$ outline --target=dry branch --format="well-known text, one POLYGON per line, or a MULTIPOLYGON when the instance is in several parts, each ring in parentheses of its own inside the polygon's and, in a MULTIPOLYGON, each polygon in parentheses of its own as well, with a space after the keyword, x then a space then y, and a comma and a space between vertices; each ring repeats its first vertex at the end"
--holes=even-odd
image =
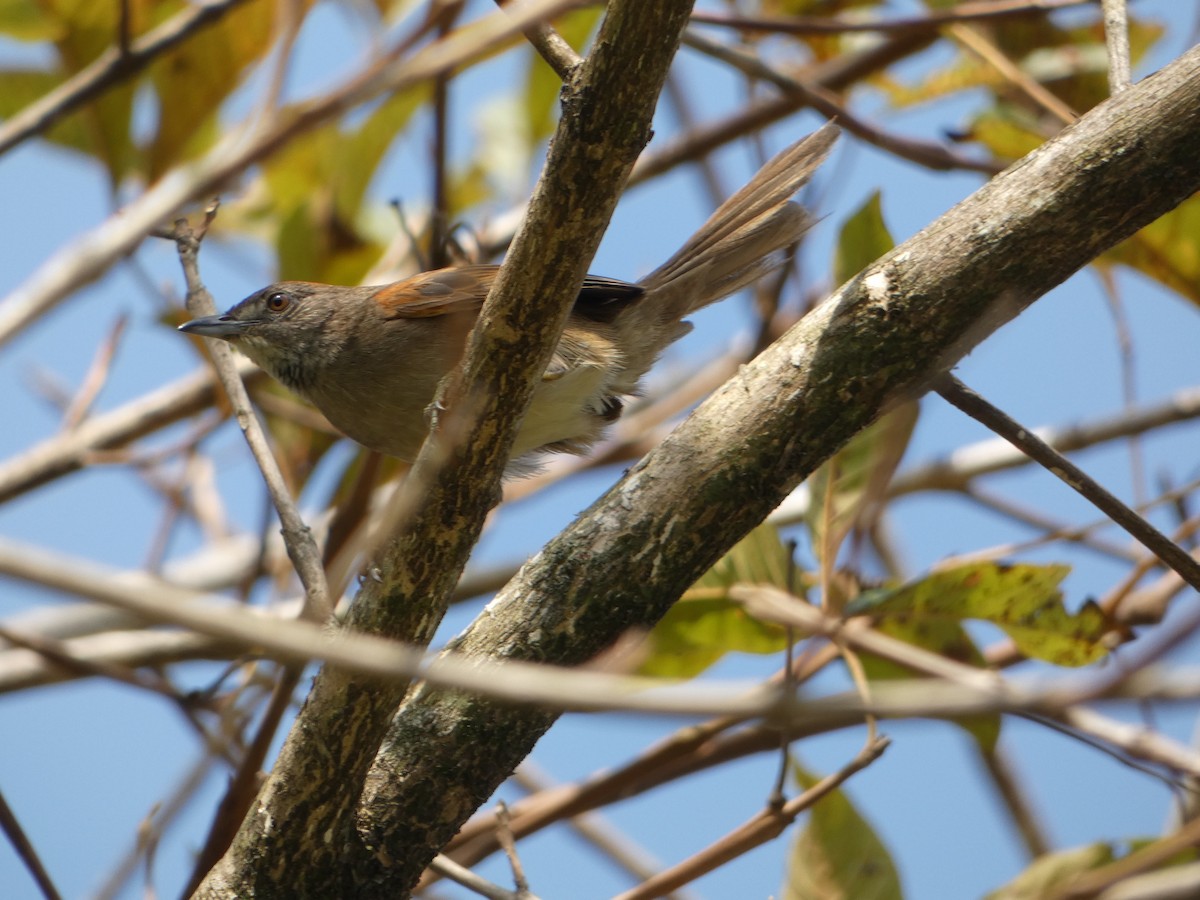
MULTIPOLYGON (((844 286, 700 407, 675 433, 524 568, 453 647, 470 657, 531 659, 571 666, 585 662, 630 629, 652 625, 684 590, 847 439, 897 401, 919 394, 977 343, 1097 255, 1177 205, 1200 187, 1200 47, 1090 113, 844 286)), ((429 836, 426 823, 445 813, 444 797, 463 797, 463 813, 489 795, 557 717, 555 712, 508 708, 490 701, 424 686, 407 699, 368 785, 360 822, 380 858, 407 859, 412 841, 441 839, 452 823, 429 836)))

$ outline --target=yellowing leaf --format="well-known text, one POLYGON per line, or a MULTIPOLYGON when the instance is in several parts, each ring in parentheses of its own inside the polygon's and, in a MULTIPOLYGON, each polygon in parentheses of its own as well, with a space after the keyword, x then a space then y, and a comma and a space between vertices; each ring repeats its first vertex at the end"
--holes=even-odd
MULTIPOLYGON (((0 75, 0 119, 7 119, 58 86, 63 77, 50 72, 34 70, 1 70, 0 75)), ((42 137, 65 147, 85 153, 90 153, 92 142, 80 116, 68 116, 58 121, 42 137)))
POLYGON ((1112 849, 1107 843, 1097 843, 1044 855, 1035 860, 1027 869, 1007 885, 987 895, 985 900, 1040 900, 1055 894, 1057 888, 1065 887, 1079 875, 1112 861, 1114 857, 1112 849))
POLYGON ((993 623, 1006 632, 1024 655, 1064 666, 1083 666, 1103 658, 1108 652, 1103 640, 1110 627, 1105 614, 1091 600, 1073 615, 1064 609, 1059 584, 1069 571, 1068 566, 1023 564, 1005 565, 987 562, 966 564, 933 573, 899 588, 866 593, 846 607, 847 615, 866 614, 889 620, 912 622, 976 619, 993 623))
POLYGON ((1041 133, 1038 121, 1026 109, 1007 104, 1000 104, 986 111, 973 121, 968 137, 986 146, 997 159, 1008 161, 1020 159, 1045 142, 1046 136, 1041 133))
MULTIPOLYGON (((900 900, 903 896, 898 872, 887 849, 866 820, 859 814, 843 791, 834 790, 819 800, 812 809, 807 822, 792 846, 782 893, 784 900, 900 900)), ((805 788, 817 782, 816 776, 800 771, 796 777, 805 788)))
POLYGON ((640 675, 682 678, 694 677, 731 651, 766 654, 778 652, 787 646, 787 628, 753 619, 740 604, 730 602, 728 589, 738 583, 767 584, 787 590, 790 557, 774 526, 764 524, 755 529, 716 564, 677 602, 651 632, 649 639, 651 653, 639 668, 640 675))
POLYGON ((397 93, 378 105, 355 129, 344 131, 335 123, 314 130, 289 143, 263 165, 263 175, 251 202, 234 214, 243 230, 253 230, 258 221, 279 223, 273 236, 279 256, 279 272, 282 277, 338 283, 356 283, 378 259, 382 245, 364 229, 364 200, 368 186, 391 145, 413 115, 430 96, 430 88, 425 85, 397 93))
MULTIPOLYGON (((226 14, 220 21, 199 31, 182 44, 153 63, 149 70, 159 98, 159 118, 156 133, 148 153, 149 176, 153 179, 180 160, 193 140, 211 120, 223 102, 240 83, 247 68, 262 58, 270 48, 276 0, 250 0, 226 14)), ((293 13, 299 15, 311 4, 305 2, 293 13)))
POLYGON ((1200 305, 1200 196, 1194 196, 1102 256, 1098 264, 1121 263, 1137 270, 1195 303, 1200 305))
POLYGON ((35 0, 0 0, 0 34, 21 41, 32 41, 55 40, 62 36, 62 28, 56 20, 41 9, 35 0))

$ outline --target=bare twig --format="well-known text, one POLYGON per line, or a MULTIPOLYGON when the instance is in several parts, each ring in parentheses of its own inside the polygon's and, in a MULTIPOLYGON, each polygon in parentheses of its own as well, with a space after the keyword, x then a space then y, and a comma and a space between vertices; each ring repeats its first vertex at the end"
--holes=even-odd
POLYGON ((1002 169, 1002 165, 990 160, 975 160, 952 151, 940 144, 886 133, 850 112, 832 92, 814 83, 802 81, 766 65, 759 56, 713 41, 693 30, 685 32, 684 43, 691 48, 732 65, 749 75, 769 81, 784 91, 803 98, 805 105, 811 106, 866 142, 913 162, 934 170, 965 170, 994 174, 1002 169))
POLYGON ((1109 63, 1108 77, 1110 93, 1114 95, 1129 88, 1132 84, 1128 22, 1127 0, 1102 0, 1106 45, 1109 63))
POLYGON ((106 382, 116 351, 129 319, 126 315, 119 315, 115 323, 97 351, 96 355, 86 374, 78 392, 72 399, 63 416, 63 430, 70 430, 76 427, 85 417, 106 382))
MULTIPOLYGON (((1032 432, 1061 453, 1073 452, 1111 441, 1145 433, 1173 424, 1200 418, 1200 386, 1184 389, 1162 401, 1113 415, 1067 425, 1035 428, 1032 432)), ((945 458, 911 468, 897 475, 889 487, 890 496, 900 496, 922 490, 961 490, 978 477, 1019 467, 1030 463, 1030 457, 1003 439, 995 438, 958 448, 945 458)))
POLYGON ((1029 76, 998 47, 975 27, 967 24, 954 24, 949 27, 949 33, 965 47, 997 71, 1000 75, 1025 94, 1034 102, 1065 125, 1072 123, 1078 118, 1078 114, 1039 82, 1029 76))
POLYGON ((767 808, 735 830, 699 853, 632 890, 619 894, 616 900, 649 900, 690 882, 778 836, 800 814, 843 783, 850 777, 879 758, 890 743, 890 739, 882 736, 872 741, 849 763, 837 772, 826 777, 778 809, 767 808))
POLYGON ((526 891, 511 891, 485 879, 443 854, 438 854, 430 863, 429 868, 445 877, 490 900, 537 900, 534 896, 526 891))
POLYGON ((204 845, 197 853, 185 895, 190 895, 203 878, 226 851, 258 790, 260 777, 266 759, 284 717, 289 708, 304 669, 303 665, 295 663, 282 667, 266 708, 233 776, 230 780, 211 824, 204 845))
MULTIPOLYGON (((567 818, 566 824, 579 836, 593 846, 608 860, 632 876, 637 882, 648 879, 661 869, 661 864, 649 854, 647 850, 620 831, 606 817, 594 812, 579 812, 567 818)), ((561 786, 555 784, 529 759, 525 759, 514 774, 513 780, 534 796, 530 798, 557 796, 562 794, 561 786)), ((522 837, 532 833, 533 829, 526 828, 522 821, 519 828, 513 821, 513 809, 509 808, 509 833, 516 837, 522 837)), ((666 895, 666 900, 686 900, 687 895, 683 892, 666 895)), ((493 828, 487 831, 487 838, 498 838, 497 830, 493 828)), ((527 801, 523 800, 518 804, 524 806, 527 801)), ((571 796, 579 796, 576 791, 571 796)))
POLYGON ((0 828, 8 839, 13 848, 47 900, 60 900, 61 896, 55 887, 38 854, 2 793, 0 793, 0 828))
POLYGON ((140 674, 125 666, 100 659, 75 656, 68 645, 48 638, 16 632, 9 628, 0 626, 0 638, 16 647, 20 647, 35 653, 54 666, 83 677, 101 677, 158 694, 178 703, 183 703, 180 694, 161 678, 140 674))
MULTIPOLYGON (((540 22, 522 32, 543 59, 564 82, 568 82, 576 67, 582 62, 582 58, 560 34, 550 25, 540 22)), ((507 6, 510 0, 495 0, 502 7, 507 6)))
POLYGON ((507 805, 501 800, 497 803, 496 814, 496 823, 497 839, 509 862, 517 894, 522 897, 529 896, 529 890, 528 881, 518 854, 511 826, 511 821, 507 805))
POLYGON ((986 748, 979 745, 978 754, 1003 806, 1007 811, 1024 845, 1029 858, 1034 859, 1050 851, 1051 845, 1033 809, 1021 780, 1013 770, 1011 763, 1000 747, 986 748))
POLYGON ((121 81, 142 70, 160 55, 204 28, 217 22, 226 14, 247 0, 205 0, 186 7, 174 17, 153 30, 122 47, 120 42, 100 55, 84 69, 34 103, 0 124, 0 155, 30 137, 43 132, 65 115, 121 81))
MULTIPOLYGON (((301 616, 320 622, 328 620, 333 610, 320 554, 310 529, 299 514, 268 443, 265 433, 251 406, 247 391, 237 373, 232 349, 220 341, 211 343, 210 350, 219 376, 232 405, 235 416, 261 472, 281 522, 285 546, 305 589, 305 603, 301 616)), ((208 209, 203 227, 194 231, 185 218, 178 220, 171 235, 176 244, 187 283, 187 302, 189 311, 196 316, 212 315, 217 311, 212 298, 199 276, 198 254, 206 229, 216 215, 216 204, 208 209)))
MULTIPOLYGON (((135 440, 203 410, 214 402, 216 391, 210 372, 202 372, 185 377, 111 411, 89 417, 76 428, 43 441, 23 453, 0 464, 0 502, 4 502, 38 487, 54 479, 79 470, 94 460, 97 453, 122 447, 135 440)), ((247 359, 236 361, 239 374, 251 381, 264 375, 247 359)))
POLYGON ((952 376, 947 375, 938 383, 937 392, 952 405, 979 421, 1020 449, 1092 503, 1177 573, 1196 590, 1200 591, 1200 564, 1185 551, 1050 446, 952 376))
POLYGON ((994 0, 984 3, 961 3, 952 9, 931 11, 923 15, 874 20, 833 16, 805 16, 799 15, 783 17, 729 15, 720 13, 694 12, 691 19, 694 23, 727 27, 747 31, 795 34, 829 34, 912 31, 917 32, 928 32, 956 22, 974 21, 1044 14, 1053 10, 1089 3, 1093 0, 994 0))

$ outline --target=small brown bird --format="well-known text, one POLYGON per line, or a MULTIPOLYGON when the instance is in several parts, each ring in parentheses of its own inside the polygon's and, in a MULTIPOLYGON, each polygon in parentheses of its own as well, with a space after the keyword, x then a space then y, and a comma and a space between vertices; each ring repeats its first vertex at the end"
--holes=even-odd
MULTIPOLYGON (((459 360, 468 334, 495 278, 497 265, 467 265, 426 272, 388 285, 346 287, 304 282, 279 282, 254 293, 222 315, 200 318, 179 326, 186 333, 227 340, 279 381, 314 404, 333 425, 363 446, 408 461, 414 460, 429 429, 427 413, 440 381, 459 360)), ((584 452, 622 411, 622 398, 636 393, 639 381, 665 347, 691 329, 684 317, 745 287, 781 262, 782 252, 798 240, 812 221, 802 208, 789 200, 826 156, 839 131, 829 124, 772 158, 745 187, 729 198, 670 260, 636 284, 597 276, 586 277, 550 365, 541 379, 515 441, 513 459, 541 451, 584 452)))

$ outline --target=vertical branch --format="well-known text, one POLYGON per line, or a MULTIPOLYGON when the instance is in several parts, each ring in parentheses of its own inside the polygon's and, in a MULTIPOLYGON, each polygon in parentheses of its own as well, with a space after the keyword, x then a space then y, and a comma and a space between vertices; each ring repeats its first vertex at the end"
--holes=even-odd
POLYGON ((1127 4, 1126 0, 1102 0, 1106 47, 1108 55, 1108 77, 1110 92, 1113 96, 1129 88, 1132 82, 1131 71, 1127 4))
MULTIPOLYGON (((214 342, 210 349, 218 374, 234 408, 235 415, 261 471, 280 519, 286 548, 305 589, 305 603, 302 617, 317 621, 325 621, 332 615, 332 608, 320 555, 310 530, 294 504, 261 426, 252 409, 248 394, 237 372, 232 349, 220 342, 214 342)), ((198 275, 198 255, 200 246, 209 225, 215 217, 217 207, 215 203, 206 211, 205 221, 199 230, 194 231, 185 219, 178 220, 168 236, 175 241, 187 284, 187 307, 194 316, 212 315, 216 310, 212 297, 198 275)))

